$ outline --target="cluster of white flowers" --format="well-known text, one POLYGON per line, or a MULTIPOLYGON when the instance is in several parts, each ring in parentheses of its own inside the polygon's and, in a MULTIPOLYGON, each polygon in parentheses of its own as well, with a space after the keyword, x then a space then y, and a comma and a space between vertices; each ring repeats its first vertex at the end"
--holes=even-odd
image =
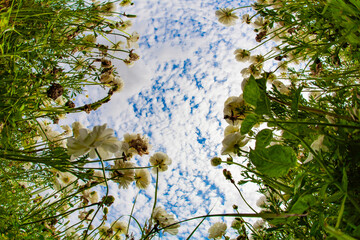
POLYGON ((232 96, 227 99, 224 104, 224 118, 229 125, 226 128, 224 134, 224 139, 222 142, 223 147, 221 151, 221 155, 226 155, 236 153, 237 149, 246 145, 249 140, 246 136, 240 133, 240 127, 242 122, 250 111, 250 105, 246 104, 243 98, 242 94, 238 97, 232 96))
MULTIPOLYGON (((114 131, 111 129, 106 127, 106 124, 99 126, 95 126, 92 131, 89 130, 83 127, 81 123, 77 122, 72 124, 74 137, 68 139, 67 148, 72 160, 73 160, 88 153, 90 158, 101 158, 102 160, 109 159, 115 155, 116 158, 110 168, 110 177, 114 182, 118 183, 119 188, 128 188, 132 182, 135 182, 137 187, 141 189, 145 189, 149 186, 151 179, 149 171, 146 169, 137 169, 135 163, 131 162, 131 158, 137 155, 141 156, 148 155, 151 147, 147 138, 139 134, 124 134, 124 140, 120 141, 114 135, 114 131)), ((157 152, 150 157, 149 161, 154 173, 166 171, 172 162, 170 158, 165 153, 157 152)), ((105 180, 102 172, 96 171, 94 174, 93 182, 101 183, 103 184, 105 180)), ((86 199, 91 202, 95 201, 87 197, 86 199)))

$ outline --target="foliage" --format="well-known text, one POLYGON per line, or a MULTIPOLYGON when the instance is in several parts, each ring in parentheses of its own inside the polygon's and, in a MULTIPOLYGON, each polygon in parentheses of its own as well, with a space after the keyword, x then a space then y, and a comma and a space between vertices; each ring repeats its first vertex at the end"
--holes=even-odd
MULTIPOLYGON (((239 128, 243 137, 250 139, 246 146, 236 145, 226 163, 243 168, 241 184, 252 182, 258 184, 265 197, 257 203, 264 213, 282 214, 286 213, 303 214, 303 216, 275 219, 269 218, 252 228, 252 239, 319 239, 323 238, 354 239, 359 237, 360 221, 359 215, 360 207, 359 195, 360 187, 358 180, 360 167, 358 149, 360 145, 359 122, 360 115, 359 80, 359 62, 360 32, 356 26, 360 23, 360 6, 357 1, 266 1, 255 2, 252 7, 255 11, 254 16, 242 15, 243 22, 252 25, 256 34, 257 47, 249 50, 239 48, 235 52, 235 56, 238 61, 245 62, 250 61, 251 65, 240 72, 244 75, 243 90, 243 98, 248 108, 232 105, 233 112, 237 112, 231 124, 239 128), (263 55, 254 53, 263 44, 271 44, 272 39, 277 42, 271 51, 263 55), (265 62, 271 62, 270 66, 277 62, 277 67, 264 68, 265 62), (240 158, 237 162, 235 156, 247 158, 240 158)), ((225 177, 234 183, 230 171, 226 170, 225 177)), ((242 240, 248 237, 246 233, 242 233, 242 240)))

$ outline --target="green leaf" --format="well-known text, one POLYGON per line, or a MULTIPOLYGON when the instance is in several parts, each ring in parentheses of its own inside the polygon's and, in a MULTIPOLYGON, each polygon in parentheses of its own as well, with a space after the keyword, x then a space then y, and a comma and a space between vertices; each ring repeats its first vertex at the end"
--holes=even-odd
POLYGON ((292 148, 284 146, 279 145, 275 145, 268 148, 262 149, 251 150, 249 156, 250 160, 255 166, 258 171, 262 173, 271 177, 278 177, 286 175, 291 167, 294 167, 296 164, 296 157, 294 152, 292 148))
POLYGON ((272 134, 272 130, 268 129, 263 129, 257 134, 255 138, 256 140, 256 149, 263 148, 264 148, 268 145, 269 145, 271 141, 273 136, 272 134))
POLYGON ((260 92, 259 99, 258 99, 256 108, 254 112, 259 115, 268 114, 270 113, 270 102, 267 96, 266 97, 266 92, 264 90, 260 90, 260 92))
POLYGON ((251 114, 247 116, 246 117, 242 123, 241 122, 241 126, 240 133, 243 135, 249 132, 253 126, 257 123, 258 118, 257 115, 253 114, 251 114))
POLYGON ((343 170, 342 185, 343 191, 346 192, 347 192, 348 184, 348 179, 346 171, 346 169, 344 166, 343 170))
POLYGON ((257 102, 260 96, 260 90, 257 83, 256 82, 254 77, 252 76, 250 76, 249 80, 245 86, 243 96, 244 94, 244 98, 245 102, 256 107, 257 106, 257 102))
POLYGON ((294 203, 289 212, 294 213, 300 214, 307 210, 309 208, 314 205, 315 201, 315 197, 310 194, 309 194, 302 196, 294 203))
POLYGON ((325 225, 325 230, 333 236, 337 238, 335 239, 342 240, 356 240, 356 239, 344 233, 340 230, 335 228, 328 225, 325 225))
POLYGON ((292 110, 295 116, 295 119, 298 119, 298 112, 299 100, 301 95, 302 87, 301 87, 297 89, 296 90, 294 96, 292 100, 291 106, 291 110, 292 110))
POLYGON ((327 198, 326 198, 325 202, 331 203, 332 202, 336 202, 340 200, 344 195, 345 194, 341 191, 339 191, 335 193, 334 194, 327 198))

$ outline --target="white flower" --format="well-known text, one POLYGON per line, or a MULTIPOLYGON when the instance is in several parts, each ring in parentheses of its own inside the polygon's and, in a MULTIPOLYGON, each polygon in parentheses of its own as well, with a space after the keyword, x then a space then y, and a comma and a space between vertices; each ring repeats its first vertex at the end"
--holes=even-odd
POLYGON ((116 235, 126 234, 127 232, 127 226, 128 224, 126 222, 117 220, 118 221, 113 222, 111 225, 111 227, 116 235))
POLYGON ((113 136, 114 132, 111 128, 106 128, 106 124, 100 126, 95 126, 92 132, 90 132, 86 129, 80 129, 78 138, 72 138, 68 139, 67 148, 68 146, 68 154, 75 158, 85 154, 89 152, 89 157, 94 159, 98 157, 95 150, 96 149, 100 155, 101 159, 108 159, 116 152, 120 149, 120 143, 117 138, 113 136))
POLYGON ((160 206, 159 206, 155 208, 152 215, 152 220, 154 220, 156 224, 157 224, 162 228, 169 226, 170 227, 165 228, 164 231, 164 232, 168 232, 170 234, 175 235, 178 233, 178 229, 180 226, 180 224, 174 224, 178 221, 176 221, 174 215, 170 214, 169 214, 160 206), (168 225, 173 225, 171 226, 168 225))
POLYGON ((237 49, 234 51, 235 59, 239 62, 245 62, 249 60, 250 60, 250 52, 248 50, 242 49, 237 49))
POLYGON ((54 183, 55 189, 59 190, 69 185, 70 184, 74 183, 77 179, 78 178, 74 175, 68 172, 56 172, 55 182, 54 183))
POLYGON ((215 12, 216 17, 218 17, 218 21, 224 25, 227 26, 231 26, 236 24, 236 20, 238 19, 238 16, 235 15, 233 11, 235 10, 233 9, 227 8, 223 8, 218 10, 215 12))
POLYGON ((264 227, 265 223, 265 222, 262 218, 261 220, 257 220, 253 225, 253 228, 256 230, 258 230, 264 227))
POLYGON ((124 133, 124 139, 125 140, 120 143, 120 152, 116 153, 116 157, 125 157, 123 156, 130 158, 135 155, 137 154, 141 156, 144 154, 149 154, 150 145, 148 139, 144 136, 139 135, 141 134, 130 134, 126 133, 125 135, 124 133))
POLYGON ((139 40, 140 36, 137 32, 133 32, 131 36, 127 37, 127 48, 138 48, 139 46, 137 42, 139 40))
POLYGON ((272 83, 276 88, 279 92, 285 95, 288 95, 291 91, 289 87, 288 87, 282 82, 278 80, 274 80, 272 83))
POLYGON ((148 170, 144 169, 137 169, 135 172, 135 176, 136 186, 140 189, 145 189, 149 186, 150 182, 150 174, 148 170))
POLYGON ((74 122, 72 125, 72 131, 75 138, 77 138, 79 135, 79 130, 81 129, 85 129, 85 127, 79 122, 74 122))
POLYGON ((243 94, 238 97, 234 96, 229 97, 226 101, 225 100, 223 114, 224 112, 224 118, 228 124, 230 124, 236 126, 241 124, 241 123, 245 118, 246 117, 249 106, 247 106, 243 98, 243 94))
POLYGON ((115 77, 112 83, 115 87, 116 85, 116 88, 114 92, 118 92, 122 91, 122 90, 124 86, 124 81, 119 77, 115 77))
POLYGON ((249 14, 244 14, 242 17, 242 22, 248 24, 252 23, 251 22, 249 14))
POLYGON ((111 172, 111 177, 113 181, 119 183, 118 187, 121 188, 128 188, 131 183, 135 180, 135 170, 134 172, 135 164, 133 163, 128 161, 124 161, 120 159, 116 161, 114 165, 111 167, 114 171, 111 172))
POLYGON ((267 205, 268 204, 269 204, 265 195, 262 195, 256 202, 256 206, 260 207, 261 208, 267 205))
POLYGON ((151 159, 149 160, 151 165, 155 167, 152 170, 155 174, 157 170, 156 170, 157 168, 159 172, 163 172, 167 170, 169 165, 173 162, 172 161, 166 154, 161 152, 158 152, 149 158, 151 159))
POLYGON ((240 131, 240 128, 237 126, 229 125, 225 128, 224 133, 224 137, 225 137, 230 134, 235 133, 240 131))
POLYGON ((93 204, 98 202, 99 198, 98 193, 95 191, 91 191, 91 189, 87 189, 82 192, 82 197, 83 199, 86 203, 90 201, 90 203, 92 203, 93 204))
POLYGON ((238 150, 240 148, 246 145, 249 140, 250 139, 245 138, 245 135, 240 134, 239 132, 234 132, 236 133, 232 133, 226 136, 222 142, 223 147, 221 151, 221 154, 224 155, 236 153, 238 150))
POLYGON ((209 231, 209 238, 218 239, 222 237, 225 233, 227 228, 227 226, 226 224, 221 222, 217 222, 209 228, 208 233, 209 231))
POLYGON ((252 24, 252 26, 256 29, 258 29, 266 25, 267 22, 265 21, 263 17, 260 16, 256 18, 256 19, 252 24))

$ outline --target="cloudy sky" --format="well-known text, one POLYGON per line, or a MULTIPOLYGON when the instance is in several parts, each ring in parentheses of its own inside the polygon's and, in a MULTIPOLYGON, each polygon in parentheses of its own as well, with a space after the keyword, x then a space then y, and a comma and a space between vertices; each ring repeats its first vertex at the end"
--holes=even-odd
MULTIPOLYGON (((159 181, 158 204, 164 206, 167 211, 173 213, 180 220, 205 214, 214 207, 212 213, 233 213, 232 205, 237 204, 241 212, 250 213, 233 186, 224 179, 221 167, 215 168, 210 165, 210 159, 220 154, 224 128, 228 125, 223 119, 223 102, 230 96, 237 96, 241 94, 241 70, 245 65, 235 61, 233 53, 236 48, 251 48, 256 45, 254 33, 250 27, 240 23, 232 27, 225 27, 216 21, 215 12, 218 8, 246 6, 247 1, 203 0, 136 0, 134 6, 127 9, 127 13, 133 13, 138 15, 130 32, 137 31, 141 36, 139 43, 140 47, 135 51, 142 57, 133 67, 128 68, 122 64, 115 66, 125 82, 124 90, 113 97, 111 101, 96 111, 89 114, 82 113, 73 115, 62 123, 70 123, 74 120, 78 120, 88 127, 105 123, 116 132, 121 140, 124 133, 142 133, 149 137, 153 153, 159 151, 167 153, 173 161, 169 170, 160 175, 159 181)), ((109 192, 117 198, 111 211, 115 210, 112 220, 120 216, 129 214, 135 197, 138 191, 135 187, 126 190, 120 189, 113 183, 109 192)), ((153 202, 155 179, 153 179, 153 186, 139 194, 135 208, 134 216, 143 224, 150 215, 153 202)), ((193 221, 182 225, 177 236, 166 234, 161 239, 185 239, 196 226, 199 221, 193 221)), ((219 218, 212 218, 202 224, 193 237, 195 239, 205 239, 212 223, 223 220, 219 218)), ((242 190, 247 201, 254 203, 259 197, 255 185, 245 185, 242 190)), ((97 89, 89 89, 90 99, 100 99, 106 93, 97 89)), ((240 168, 225 166, 232 171, 235 180, 240 180, 240 168)), ((138 165, 148 166, 149 155, 138 159, 138 165)), ((241 15, 251 10, 245 9, 237 12, 241 15)), ((225 219, 229 226, 233 219, 225 219)))

